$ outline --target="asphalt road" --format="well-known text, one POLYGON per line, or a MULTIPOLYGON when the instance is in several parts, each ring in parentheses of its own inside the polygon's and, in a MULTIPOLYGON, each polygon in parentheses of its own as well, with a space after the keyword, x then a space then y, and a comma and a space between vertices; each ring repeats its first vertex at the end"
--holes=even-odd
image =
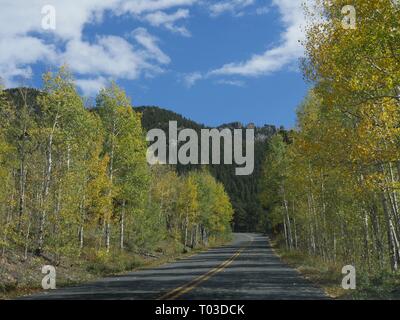
POLYGON ((106 278, 94 282, 71 287, 53 290, 26 297, 23 299, 73 299, 82 300, 97 299, 184 300, 195 300, 199 299, 212 300, 243 300, 252 299, 259 300, 316 299, 327 299, 322 290, 318 288, 302 277, 297 271, 283 263, 275 254, 265 236, 254 234, 235 234, 233 241, 230 245, 214 249, 168 264, 158 267, 106 278))

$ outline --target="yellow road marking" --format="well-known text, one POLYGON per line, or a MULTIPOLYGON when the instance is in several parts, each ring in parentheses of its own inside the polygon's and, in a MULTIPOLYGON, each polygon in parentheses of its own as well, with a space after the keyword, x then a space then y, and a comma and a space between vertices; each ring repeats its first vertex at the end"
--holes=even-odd
POLYGON ((202 283, 206 281, 216 274, 222 271, 226 268, 254 241, 251 238, 251 242, 247 245, 239 250, 232 256, 227 260, 218 266, 212 269, 203 275, 198 277, 186 284, 177 288, 176 288, 157 299, 158 300, 171 300, 175 299, 192 290, 202 283))

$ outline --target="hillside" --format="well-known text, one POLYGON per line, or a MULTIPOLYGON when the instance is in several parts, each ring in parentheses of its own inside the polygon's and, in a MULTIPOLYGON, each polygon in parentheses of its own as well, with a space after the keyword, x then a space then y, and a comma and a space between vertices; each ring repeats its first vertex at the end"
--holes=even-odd
MULTIPOLYGON (((252 123, 246 126, 239 122, 221 124, 218 129, 228 128, 231 129, 239 129, 247 127, 255 128, 255 135, 256 139, 255 146, 255 169, 253 174, 249 176, 235 176, 235 166, 229 165, 211 165, 210 170, 216 179, 223 183, 230 197, 235 212, 234 219, 234 227, 235 231, 258 231, 265 230, 266 224, 266 214, 258 198, 259 190, 259 181, 261 174, 261 168, 269 140, 278 130, 275 126, 267 125, 260 127, 255 127, 252 123)), ((154 106, 148 107, 142 106, 134 109, 142 113, 142 123, 145 130, 150 130, 155 128, 162 129, 168 133, 168 125, 169 121, 178 121, 178 128, 191 128, 198 132, 203 128, 207 127, 186 118, 174 112, 154 106)), ((179 164, 177 169, 180 173, 195 169, 200 166, 179 166, 179 164)))

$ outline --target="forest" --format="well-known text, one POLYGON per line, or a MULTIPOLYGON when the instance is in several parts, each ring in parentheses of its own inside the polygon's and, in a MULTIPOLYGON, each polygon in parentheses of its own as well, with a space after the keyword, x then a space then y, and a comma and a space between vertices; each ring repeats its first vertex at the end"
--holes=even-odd
MULTIPOLYGON (((267 219, 268 214, 267 210, 263 207, 259 196, 260 192, 260 181, 263 161, 266 155, 268 143, 274 134, 279 132, 284 133, 285 129, 282 127, 279 129, 272 125, 265 124, 263 127, 254 126, 255 132, 254 161, 254 173, 248 176, 237 176, 233 165, 209 165, 208 167, 211 174, 219 181, 223 184, 230 198, 234 212, 232 225, 235 232, 265 232, 269 223, 267 219)), ((154 106, 141 106, 134 109, 142 114, 142 124, 145 130, 149 131, 155 128, 168 132, 169 121, 177 121, 179 125, 179 130, 186 128, 194 129, 199 135, 202 129, 209 129, 211 128, 188 119, 174 112, 154 106)), ((233 130, 246 128, 253 125, 250 124, 246 126, 239 122, 222 124, 216 128, 220 130, 227 129, 233 130)), ((185 174, 194 170, 198 170, 200 166, 190 164, 186 165, 177 164, 176 169, 181 174, 185 174)))
MULTIPOLYGON (((57 266, 71 260, 100 262, 125 253, 150 255, 172 251, 179 253, 229 240, 232 231, 269 233, 279 248, 335 267, 335 272, 346 265, 355 266, 358 278, 365 284, 375 284, 373 279, 386 277, 396 286, 400 269, 400 8, 398 2, 387 0, 353 0, 357 15, 355 28, 343 28, 342 9, 348 2, 341 0, 317 0, 315 8, 308 13, 309 22, 304 43, 305 57, 301 62, 301 68, 310 89, 303 102, 298 106, 296 127, 290 130, 267 125, 255 128, 255 170, 251 176, 238 177, 230 165, 191 166, 147 165, 145 132, 154 128, 167 130, 169 121, 178 121, 179 129, 190 128, 198 132, 206 127, 172 112, 155 107, 135 107, 122 89, 115 82, 100 91, 94 103, 90 104, 78 92, 67 67, 43 75, 43 87, 38 90, 24 87, 0 91, 0 260, 0 287, 6 281, 2 278, 15 255, 24 263, 39 257, 57 266)), ((240 123, 230 123, 217 127, 234 129, 247 127, 240 123)))
POLYGON ((302 64, 302 69, 312 88, 303 103, 298 108, 296 129, 286 134, 276 134, 270 142, 264 164, 260 199, 268 210, 272 231, 281 241, 286 250, 302 253, 339 266, 353 265, 364 282, 380 275, 396 273, 400 267, 400 205, 399 201, 400 173, 400 9, 397 3, 390 1, 358 1, 352 1, 357 9, 357 28, 344 30, 341 23, 341 10, 345 1, 319 1, 318 8, 310 18, 314 23, 307 29, 306 56, 302 64))
MULTIPOLYGON (((21 88, 0 91, 0 258, 3 262, 0 267, 0 273, 6 273, 7 259, 17 254, 22 263, 39 256, 57 266, 70 259, 98 261, 118 255, 122 252, 129 254, 150 254, 156 251, 174 250, 178 253, 229 239, 233 214, 232 205, 223 185, 214 178, 206 167, 190 172, 179 173, 171 166, 148 166, 146 159, 147 143, 141 121, 141 113, 135 110, 125 92, 114 83, 100 91, 93 106, 88 108, 85 101, 78 93, 68 67, 63 67, 56 73, 45 73, 41 90, 21 88)), ((0 284, 5 283, 0 275, 0 284)))

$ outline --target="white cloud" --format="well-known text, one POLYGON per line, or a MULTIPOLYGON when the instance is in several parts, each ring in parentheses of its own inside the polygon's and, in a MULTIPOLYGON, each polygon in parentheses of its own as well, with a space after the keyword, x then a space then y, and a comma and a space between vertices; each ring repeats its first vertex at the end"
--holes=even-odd
POLYGON ((147 30, 143 28, 136 28, 132 33, 133 36, 139 44, 140 44, 147 50, 147 54, 152 57, 160 63, 163 64, 169 64, 171 61, 170 57, 169 57, 158 47, 157 43, 159 39, 149 34, 147 30))
POLYGON ((0 76, 4 79, 6 87, 7 86, 19 85, 13 81, 17 78, 30 78, 31 74, 31 69, 30 65, 44 60, 48 62, 55 61, 56 54, 54 46, 47 45, 39 39, 28 36, 15 36, 13 37, 4 37, 0 38, 0 76))
POLYGON ((218 16, 224 13, 229 12, 235 15, 243 15, 242 10, 254 4, 255 4, 255 0, 226 0, 222 1, 214 2, 208 6, 212 16, 218 16))
POLYGON ((86 78, 88 79, 83 78, 75 80, 75 81, 77 85, 82 91, 85 96, 92 97, 96 95, 101 89, 106 87, 108 83, 107 79, 103 77, 99 77, 95 78, 86 78))
POLYGON ((44 5, 53 5, 56 9, 57 27, 52 33, 63 40, 81 37, 83 27, 87 24, 92 23, 100 20, 105 10, 117 10, 122 0, 86 0, 74 1, 71 5, 71 1, 59 0, 29 0, 29 4, 25 1, 3 0, 1 2, 2 9, 0 12, 0 35, 22 35, 28 32, 35 32, 46 33, 42 28, 41 22, 43 17, 41 11, 44 5))
POLYGON ((185 9, 178 9, 175 13, 169 14, 161 11, 157 11, 153 13, 149 13, 142 18, 153 26, 159 27, 162 26, 168 29, 173 32, 178 33, 184 36, 190 36, 190 32, 184 27, 180 26, 176 26, 175 22, 179 20, 189 18, 189 10, 185 9))
MULTIPOLYGON (((198 4, 205 5, 215 17, 227 12, 238 16, 247 8, 253 8, 255 13, 263 14, 267 10, 264 4, 256 9, 260 2, 253 0, 224 0, 220 1, 198 0, 82 0, 76 1, 54 0, 30 0, 28 6, 25 1, 2 0, 0 15, 0 77, 4 78, 8 86, 14 85, 17 78, 30 76, 32 65, 41 61, 52 66, 67 63, 78 76, 78 85, 86 92, 92 92, 109 78, 135 80, 143 75, 150 76, 163 72, 165 66, 171 62, 171 58, 160 49, 159 40, 142 27, 135 29, 127 39, 118 36, 98 34, 94 39, 83 38, 83 30, 87 25, 99 23, 106 11, 115 15, 124 15, 155 27, 161 27, 184 36, 190 36, 190 32, 181 23, 190 17, 189 7, 198 4), (57 18, 57 29, 51 32, 41 29, 42 7, 50 4, 56 8, 57 18)), ((290 64, 303 54, 303 47, 297 42, 305 37, 300 28, 303 21, 301 5, 302 0, 272 0, 274 6, 278 8, 285 28, 278 45, 261 54, 255 55, 246 61, 226 64, 219 68, 206 73, 195 72, 182 77, 183 81, 189 88, 198 81, 213 76, 257 76, 274 72, 290 64)))
POLYGON ((86 74, 111 76, 116 78, 135 79, 140 76, 140 72, 146 69, 151 70, 157 70, 158 68, 150 64, 147 60, 146 52, 143 52, 133 46, 123 38, 114 36, 100 36, 96 39, 96 43, 92 44, 78 40, 73 40, 68 43, 65 51, 60 57, 63 62, 68 64, 73 71, 79 74, 86 74))
POLYGON ((192 73, 191 73, 184 75, 182 79, 183 79, 184 84, 189 88, 196 84, 196 82, 202 79, 203 77, 203 75, 199 72, 194 72, 192 73))
POLYGON ((272 73, 280 70, 284 67, 290 64, 304 55, 304 49, 299 41, 303 41, 305 37, 304 30, 304 17, 302 1, 288 0, 273 0, 273 5, 277 7, 280 13, 285 30, 281 36, 280 44, 268 50, 261 54, 253 55, 249 60, 241 62, 227 64, 218 69, 211 71, 210 75, 230 75, 253 76, 258 76, 272 73))
POLYGON ((138 15, 148 12, 153 12, 157 11, 170 9, 175 7, 190 6, 200 1, 198 0, 136 0, 132 1, 124 1, 121 5, 121 9, 123 13, 127 11, 132 13, 138 15))
POLYGON ((53 65, 69 64, 72 70, 81 77, 77 84, 88 93, 94 88, 96 83, 102 83, 109 77, 115 78, 136 79, 142 75, 153 75, 163 71, 162 66, 170 63, 170 59, 158 46, 156 38, 151 36, 144 28, 137 29, 133 34, 132 43, 121 37, 100 34, 94 39, 84 40, 83 31, 86 25, 100 23, 106 10, 116 15, 126 14, 132 18, 185 35, 190 33, 183 27, 176 26, 175 22, 189 16, 189 10, 180 8, 194 5, 199 0, 82 0, 76 1, 54 0, 30 0, 28 5, 26 1, 2 0, 0 14, 0 77, 4 78, 7 86, 12 86, 19 76, 29 77, 31 70, 31 65, 40 62, 53 65), (42 30, 42 8, 46 5, 53 5, 56 10, 56 29, 51 31, 42 30), (160 10, 168 10, 178 8, 175 14, 169 15, 160 10))

